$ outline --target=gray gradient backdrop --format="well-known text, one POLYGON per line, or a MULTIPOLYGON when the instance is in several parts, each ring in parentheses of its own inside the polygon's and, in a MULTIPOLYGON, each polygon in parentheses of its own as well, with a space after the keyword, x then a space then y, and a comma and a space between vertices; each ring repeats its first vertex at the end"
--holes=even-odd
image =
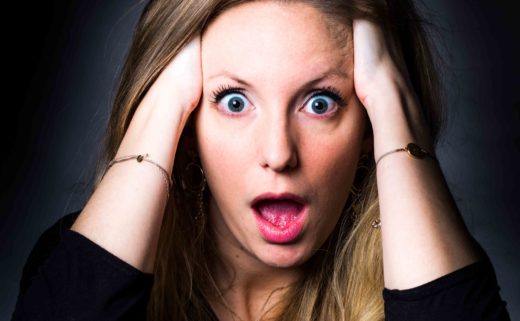
MULTIPOLYGON (((48 1, 40 8, 24 4, 6 11, 15 20, 4 28, 4 51, 10 58, 4 61, 4 80, 10 80, 4 91, 4 110, 14 111, 14 116, 2 116, 4 122, 15 127, 5 133, 2 163, 2 197, 0 217, 0 320, 9 320, 14 307, 23 264, 39 235, 60 217, 83 206, 90 192, 95 163, 99 151, 101 135, 107 121, 116 80, 136 22, 143 7, 138 1, 75 0, 71 1, 48 1)), ((519 181, 520 141, 520 56, 519 37, 520 23, 516 16, 517 9, 510 1, 428 1, 427 17, 437 26, 434 35, 444 62, 445 98, 450 120, 437 151, 446 179, 471 232, 487 252, 494 263, 503 298, 507 301, 512 320, 520 320, 520 256, 518 252, 520 190, 517 186, 519 181)))

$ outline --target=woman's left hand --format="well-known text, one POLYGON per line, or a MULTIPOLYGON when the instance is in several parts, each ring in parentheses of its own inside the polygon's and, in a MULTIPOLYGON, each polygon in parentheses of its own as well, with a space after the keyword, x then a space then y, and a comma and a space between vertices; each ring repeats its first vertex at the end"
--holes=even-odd
POLYGON ((358 98, 365 108, 370 119, 374 131, 379 131, 381 137, 387 138, 385 143, 376 140, 374 154, 377 158, 380 153, 378 146, 383 152, 390 148, 399 147, 399 145, 407 143, 406 139, 412 139, 423 147, 431 150, 430 140, 419 104, 410 82, 404 59, 400 53, 392 55, 380 27, 369 21, 357 19, 353 22, 354 54, 354 86, 358 98), (393 139, 387 135, 392 133, 393 139))
MULTIPOLYGON (((378 195, 382 240, 385 287, 392 289, 408 289, 431 281, 476 261, 479 257, 478 251, 467 231, 437 163, 429 159, 413 159, 404 153, 392 153, 376 166, 378 195)), ((411 141, 432 152, 428 130, 402 58, 400 54, 391 55, 381 29, 372 23, 364 20, 356 20, 353 27, 354 41, 354 85, 357 96, 366 109, 373 129, 375 160, 387 152, 404 147, 411 141)))
POLYGON ((375 102, 379 97, 391 94, 389 91, 406 91, 407 94, 411 94, 408 84, 408 77, 404 60, 399 57, 397 62, 394 60, 386 43, 381 29, 373 23, 366 20, 358 20, 354 21, 353 25, 354 45, 354 82, 355 90, 359 99, 366 109, 369 115, 373 115, 375 102))

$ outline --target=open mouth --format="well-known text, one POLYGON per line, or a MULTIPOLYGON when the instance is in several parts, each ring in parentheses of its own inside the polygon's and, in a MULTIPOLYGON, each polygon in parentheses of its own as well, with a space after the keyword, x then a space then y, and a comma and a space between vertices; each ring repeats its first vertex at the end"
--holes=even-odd
POLYGON ((267 199, 259 202, 255 204, 255 208, 260 216, 266 221, 270 223, 274 226, 281 229, 285 228, 293 222, 296 221, 304 206, 303 205, 292 200, 271 200, 267 199))
POLYGON ((253 208, 259 230, 265 240, 271 243, 290 243, 295 241, 301 234, 304 226, 307 206, 300 200, 293 197, 289 198, 278 197, 276 198, 264 198, 254 202, 252 208, 253 208))

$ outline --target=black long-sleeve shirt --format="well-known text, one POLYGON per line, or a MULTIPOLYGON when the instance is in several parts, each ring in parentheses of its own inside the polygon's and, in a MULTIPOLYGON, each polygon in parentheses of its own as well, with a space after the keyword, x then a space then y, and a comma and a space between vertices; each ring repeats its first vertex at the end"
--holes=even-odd
MULTIPOLYGON (((153 282, 153 275, 141 272, 104 249, 81 234, 69 229, 81 211, 77 211, 67 215, 43 233, 35 245, 24 267, 17 304, 13 316, 13 321, 26 320, 82 321, 91 320, 101 321, 118 320, 131 320, 142 321, 146 320, 146 308, 153 282)), ((391 321, 510 321, 505 302, 501 299, 494 269, 487 255, 481 260, 423 285, 408 290, 390 290, 385 288, 382 293, 384 299, 385 319, 391 321)))

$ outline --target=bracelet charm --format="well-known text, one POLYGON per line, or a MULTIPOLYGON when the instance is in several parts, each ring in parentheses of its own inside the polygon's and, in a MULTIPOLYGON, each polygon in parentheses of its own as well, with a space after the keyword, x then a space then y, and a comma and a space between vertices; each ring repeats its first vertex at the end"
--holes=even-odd
POLYGON ((435 160, 436 158, 430 153, 421 147, 414 143, 408 143, 406 147, 402 148, 395 149, 385 153, 379 157, 379 158, 376 162, 376 166, 381 160, 381 159, 390 154, 397 152, 407 152, 408 155, 413 158, 418 159, 424 159, 425 157, 429 157, 435 160))
POLYGON ((428 152, 419 146, 413 143, 409 143, 405 148, 409 155, 413 156, 411 157, 422 159, 428 156, 429 154, 428 152))

